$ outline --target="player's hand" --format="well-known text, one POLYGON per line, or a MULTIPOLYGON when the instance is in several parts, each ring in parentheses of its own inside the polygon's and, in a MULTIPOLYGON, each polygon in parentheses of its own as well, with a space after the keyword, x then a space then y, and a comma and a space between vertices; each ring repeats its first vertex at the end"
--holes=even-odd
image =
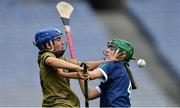
POLYGON ((87 70, 89 67, 86 63, 82 62, 80 65, 83 69, 86 64, 86 66, 87 70))
POLYGON ((89 76, 87 72, 85 75, 83 71, 79 71, 78 74, 80 79, 88 80, 89 78, 89 76))
POLYGON ((85 77, 85 80, 89 80, 89 76, 88 72, 82 75, 85 77))
POLYGON ((84 80, 89 80, 88 68, 90 67, 85 63, 83 61, 80 66, 83 68, 83 77, 86 79, 84 80))
POLYGON ((78 65, 77 66, 75 69, 75 71, 80 72, 78 71, 83 71, 84 70, 83 67, 82 67, 78 65))

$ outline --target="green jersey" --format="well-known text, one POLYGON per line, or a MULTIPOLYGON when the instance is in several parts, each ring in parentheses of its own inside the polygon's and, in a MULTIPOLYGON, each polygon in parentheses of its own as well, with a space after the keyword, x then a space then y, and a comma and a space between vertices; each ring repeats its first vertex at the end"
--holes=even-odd
MULTIPOLYGON (((45 62, 46 58, 49 57, 55 57, 55 55, 51 52, 40 52, 38 57, 38 61, 40 70, 40 76, 41 84, 43 95, 43 99, 42 106, 45 107, 80 107, 80 103, 78 98, 75 94, 71 89, 70 87, 69 78, 66 78, 58 76, 55 73, 55 69, 46 65, 45 62)), ((64 57, 59 58, 70 62, 72 60, 68 60, 64 57)), ((72 61, 74 63, 77 64, 81 63, 80 62, 72 61)), ((64 70, 64 72, 69 72, 68 70, 64 70)))

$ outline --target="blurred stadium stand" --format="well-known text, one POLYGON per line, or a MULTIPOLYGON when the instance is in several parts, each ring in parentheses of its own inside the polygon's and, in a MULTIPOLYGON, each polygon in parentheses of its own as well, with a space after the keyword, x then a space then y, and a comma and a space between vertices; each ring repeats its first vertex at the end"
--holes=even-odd
MULTIPOLYGON (((40 86, 37 59, 38 50, 34 47, 32 43, 34 40, 34 34, 40 29, 44 27, 55 27, 60 28, 62 31, 63 29, 62 23, 56 10, 55 6, 58 0, 51 1, 49 0, 1 0, 0 3, 0 63, 0 107, 37 107, 41 106, 41 90, 40 86)), ((106 42, 111 38, 105 29, 97 19, 94 12, 87 2, 83 1, 75 1, 71 0, 74 2, 70 2, 75 6, 75 11, 73 12, 71 21, 73 37, 75 47, 76 57, 83 61, 92 60, 97 60, 101 59, 103 49, 106 42)), ((137 67, 135 63, 132 63, 132 68, 139 87, 138 90, 133 92, 132 97, 132 106, 179 106, 172 99, 167 97, 164 93, 148 75, 148 71, 144 69, 140 70, 137 67)), ((74 90, 81 100, 81 106, 84 106, 84 97, 83 97, 78 86, 77 88, 78 82, 74 80, 71 80, 72 89, 74 90)), ((99 106, 99 98, 90 102, 90 106, 99 106)), ((99 83, 98 81, 93 81, 89 83, 93 87, 99 83)), ((65 55, 69 56, 68 49, 65 55)), ((135 40, 133 43, 136 44, 135 40)))
POLYGON ((136 22, 144 31, 148 37, 157 53, 161 59, 171 70, 170 75, 173 75, 174 79, 180 84, 180 69, 179 65, 180 57, 180 43, 179 45, 180 39, 179 33, 180 29, 180 1, 176 0, 170 0, 172 1, 166 0, 148 1, 128 0, 127 4, 132 15, 136 22))
MULTIPOLYGON (((167 74, 168 78, 172 79, 174 83, 173 85, 176 85, 176 92, 172 90, 174 89, 175 91, 175 88, 171 88, 168 84, 170 84, 166 81, 164 81, 163 84, 167 92, 171 91, 170 95, 174 97, 174 100, 175 98, 177 102, 180 102, 180 95, 177 95, 178 91, 180 91, 180 70, 179 63, 180 57, 178 56, 180 53, 179 43, 180 39, 179 33, 180 27, 180 13, 179 15, 180 10, 179 5, 180 7, 180 1, 176 0, 170 0, 172 1, 167 0, 147 1, 139 1, 127 0, 127 10, 129 14, 133 19, 136 24, 141 29, 143 33, 149 41, 157 56, 160 63, 164 65, 164 68, 168 70, 166 74, 167 74)), ((161 77, 162 76, 157 76, 161 79, 164 79, 159 77, 161 77)))

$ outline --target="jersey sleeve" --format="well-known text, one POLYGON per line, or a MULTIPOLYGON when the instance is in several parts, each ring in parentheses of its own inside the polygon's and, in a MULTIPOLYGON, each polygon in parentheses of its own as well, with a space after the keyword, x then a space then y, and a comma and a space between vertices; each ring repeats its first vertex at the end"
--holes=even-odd
POLYGON ((42 54, 41 58, 41 62, 44 66, 45 64, 45 60, 49 57, 54 57, 56 56, 52 53, 50 52, 46 52, 42 54))
POLYGON ((110 73, 109 69, 110 71, 109 64, 110 66, 109 62, 107 62, 101 65, 97 68, 103 75, 103 78, 101 78, 102 82, 106 82, 110 73))

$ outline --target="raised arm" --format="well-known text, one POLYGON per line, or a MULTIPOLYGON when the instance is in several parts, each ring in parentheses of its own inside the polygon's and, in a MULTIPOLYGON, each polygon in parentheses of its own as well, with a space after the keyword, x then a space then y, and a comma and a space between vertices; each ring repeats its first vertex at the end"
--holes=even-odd
POLYGON ((84 69, 78 65, 73 64, 60 59, 52 57, 48 57, 47 59, 46 57, 45 63, 49 66, 56 68, 69 69, 77 71, 81 71, 84 69))
POLYGON ((101 64, 106 63, 104 62, 115 61, 119 61, 119 59, 111 58, 113 59, 105 60, 97 61, 93 61, 83 62, 85 63, 89 66, 89 70, 91 70, 95 69, 101 64))
POLYGON ((89 66, 89 70, 92 70, 98 67, 99 65, 104 63, 108 61, 103 60, 101 61, 92 61, 84 62, 89 66))
POLYGON ((83 72, 75 72, 67 73, 62 70, 64 69, 56 69, 56 74, 59 76, 67 78, 81 79, 87 79, 87 78, 83 76, 83 72))

